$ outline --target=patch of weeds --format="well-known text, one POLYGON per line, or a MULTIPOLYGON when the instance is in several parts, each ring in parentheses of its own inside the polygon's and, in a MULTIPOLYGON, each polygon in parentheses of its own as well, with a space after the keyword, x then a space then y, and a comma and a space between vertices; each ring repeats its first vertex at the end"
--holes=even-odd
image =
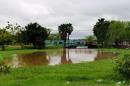
POLYGON ((130 78, 130 55, 123 55, 125 56, 121 59, 117 60, 117 68, 116 66, 117 71, 123 75, 128 78, 130 78))
POLYGON ((11 67, 8 66, 1 63, 0 66, 0 73, 10 73, 11 71, 11 67))
POLYGON ((66 79, 68 81, 83 81, 88 80, 90 79, 84 76, 67 76, 66 79))

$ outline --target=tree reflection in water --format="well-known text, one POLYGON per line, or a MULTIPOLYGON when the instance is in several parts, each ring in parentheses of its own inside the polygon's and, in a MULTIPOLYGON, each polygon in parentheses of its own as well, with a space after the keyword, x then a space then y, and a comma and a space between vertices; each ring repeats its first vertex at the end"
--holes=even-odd
POLYGON ((50 65, 66 64, 78 63, 86 61, 93 61, 103 59, 112 58, 117 56, 117 54, 115 54, 112 52, 104 52, 99 50, 85 49, 65 49, 61 50, 53 50, 53 51, 51 50, 41 51, 28 54, 14 54, 13 58, 9 59, 5 59, 4 62, 5 64, 10 65, 10 66, 15 68, 20 67, 26 67, 35 66, 50 65))
POLYGON ((113 52, 104 52, 100 50, 97 51, 97 57, 96 55, 95 61, 98 60, 104 59, 108 59, 118 56, 118 54, 114 54, 113 52))
MULTIPOLYGON (((48 65, 50 62, 50 57, 46 55, 48 54, 45 52, 34 52, 36 53, 26 54, 16 56, 16 60, 13 60, 13 64, 15 64, 15 62, 17 62, 17 66, 22 67, 29 66, 33 66, 44 65, 48 65)), ((15 59, 15 58, 14 57, 14 59, 15 59)))
POLYGON ((69 56, 69 49, 63 49, 63 52, 61 58, 61 64, 71 64, 72 62, 69 56))

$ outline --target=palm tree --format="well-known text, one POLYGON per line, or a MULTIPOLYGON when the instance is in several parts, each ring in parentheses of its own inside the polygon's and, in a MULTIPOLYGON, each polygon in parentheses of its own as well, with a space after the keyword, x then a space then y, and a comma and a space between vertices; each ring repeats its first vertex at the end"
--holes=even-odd
POLYGON ((58 28, 61 39, 64 40, 64 49, 66 46, 66 40, 69 40, 69 36, 70 36, 73 30, 73 28, 72 24, 68 23, 70 24, 61 24, 58 28))
POLYGON ((105 20, 104 18, 100 18, 102 19, 98 19, 98 21, 94 26, 93 31, 95 36, 96 36, 98 44, 101 44, 103 48, 106 44, 106 42, 108 38, 107 35, 109 28, 110 22, 105 20))

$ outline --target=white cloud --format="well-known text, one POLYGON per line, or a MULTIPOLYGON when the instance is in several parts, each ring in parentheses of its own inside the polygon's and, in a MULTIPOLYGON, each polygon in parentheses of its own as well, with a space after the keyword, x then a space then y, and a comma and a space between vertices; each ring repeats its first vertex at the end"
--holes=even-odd
POLYGON ((99 17, 100 18, 103 17, 110 20, 116 19, 125 20, 129 20, 130 16, 129 14, 130 6, 130 1, 128 0, 0 0, 0 24, 1 26, 5 26, 7 21, 16 22, 23 26, 29 23, 30 22, 37 22, 46 27, 53 28, 51 29, 57 30, 58 25, 59 25, 62 23, 68 23, 68 22, 72 23, 76 30, 72 35, 71 37, 84 36, 90 34, 92 34, 92 28, 95 23, 99 17), (80 32, 76 31, 79 30, 80 32))

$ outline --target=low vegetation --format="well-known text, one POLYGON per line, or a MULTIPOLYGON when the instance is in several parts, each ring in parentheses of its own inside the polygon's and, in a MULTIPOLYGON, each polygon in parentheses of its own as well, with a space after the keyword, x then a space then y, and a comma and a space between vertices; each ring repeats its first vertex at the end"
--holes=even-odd
POLYGON ((117 71, 119 71, 119 73, 123 74, 125 77, 130 78, 130 55, 124 55, 124 57, 118 60, 117 61, 117 71))
POLYGON ((1 63, 0 66, 0 74, 3 74, 1 73, 6 74, 11 72, 11 67, 10 67, 6 65, 1 63))
MULTIPOLYGON (((100 86, 118 86, 116 85, 124 86, 128 86, 130 82, 129 81, 130 79, 126 78, 120 74, 116 70, 116 59, 121 58, 126 54, 129 54, 130 52, 129 50, 123 49, 99 49, 105 51, 116 52, 120 53, 119 58, 101 60, 93 62, 88 62, 76 64, 61 65, 51 66, 43 66, 24 68, 20 68, 12 69, 10 73, 6 74, 1 74, 0 77, 0 86, 39 86, 78 86, 100 86), (6 80, 6 84, 5 82, 6 80)), ((10 53, 10 55, 15 52, 16 53, 27 53, 26 50, 17 50, 13 51, 0 51, 0 53, 6 54, 10 53)), ((29 54, 29 52, 32 52, 36 50, 27 50, 29 54)))
MULTIPOLYGON (((87 62, 76 64, 61 65, 49 66, 42 66, 28 67, 11 69, 7 66, 3 64, 0 64, 0 86, 129 86, 130 84, 130 78, 124 76, 129 76, 130 74, 130 55, 129 57, 130 50, 128 49, 100 49, 100 50, 113 52, 114 53, 119 53, 119 56, 115 58, 111 59, 106 59, 93 62, 87 62)), ((61 40, 64 40, 64 47, 66 47, 66 40, 69 40, 69 36, 70 36, 73 30, 73 28, 72 24, 61 24, 58 28, 59 32, 55 37, 51 36, 50 35, 50 29, 48 29, 42 26, 37 23, 31 23, 29 24, 23 28, 21 26, 17 25, 8 24, 4 29, 0 29, 0 45, 2 46, 2 50, 6 50, 7 51, 0 51, 0 63, 2 62, 4 58, 12 58, 13 53, 14 54, 21 54, 30 53, 38 51, 43 51, 45 50, 45 42, 46 39, 56 39, 60 37, 61 40), (6 45, 6 44, 13 45, 21 45, 22 47, 21 49, 20 47, 12 48, 8 47, 5 49, 6 45), (25 47, 32 46, 28 49, 24 49, 25 45, 28 45, 25 47), (42 50, 43 47, 44 49, 44 50, 42 50), (7 38, 12 38, 10 39, 7 38)), ((106 21, 106 20, 102 18, 98 20, 93 29, 94 33, 95 36, 89 36, 87 39, 88 42, 91 42, 97 40, 97 45, 101 45, 102 47, 106 47, 121 44, 120 42, 124 41, 130 42, 129 40, 130 34, 130 22, 112 21, 106 21)), ((54 49, 60 48, 63 46, 51 47, 53 46, 48 46, 48 50, 53 48, 54 49)), ((128 45, 130 44, 129 42, 128 45)))

